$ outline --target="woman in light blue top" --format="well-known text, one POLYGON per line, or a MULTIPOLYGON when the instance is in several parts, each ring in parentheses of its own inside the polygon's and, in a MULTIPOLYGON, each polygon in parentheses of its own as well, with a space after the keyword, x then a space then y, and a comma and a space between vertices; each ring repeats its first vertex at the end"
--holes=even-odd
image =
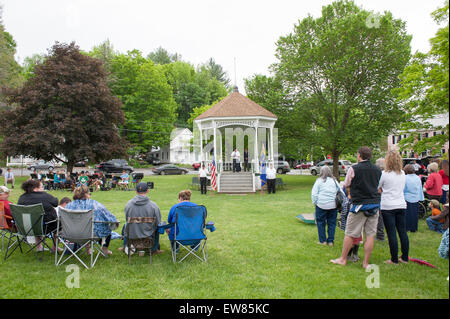
POLYGON ((337 211, 335 199, 337 193, 340 189, 328 166, 324 165, 320 170, 319 178, 316 181, 313 187, 311 197, 313 203, 316 207, 316 222, 318 230, 319 240, 319 244, 333 246, 334 242, 336 223, 337 215, 337 211), (328 225, 328 239, 325 229, 328 225))
POLYGON ((424 200, 424 196, 423 191, 422 184, 419 176, 415 174, 414 165, 409 164, 404 167, 404 171, 406 175, 406 178, 404 190, 404 196, 407 206, 405 215, 406 223, 406 231, 415 232, 418 230, 418 211, 419 207, 418 202, 424 200))

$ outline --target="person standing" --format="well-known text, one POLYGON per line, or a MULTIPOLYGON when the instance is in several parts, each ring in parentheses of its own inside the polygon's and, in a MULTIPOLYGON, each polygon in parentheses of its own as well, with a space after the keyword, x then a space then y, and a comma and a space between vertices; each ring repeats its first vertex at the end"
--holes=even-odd
POLYGON ((443 183, 441 175, 438 172, 438 164, 434 162, 429 164, 427 168, 429 173, 429 175, 425 184, 424 183, 424 188, 426 192, 425 196, 429 199, 435 199, 439 201, 441 200, 443 183))
POLYGON ((406 231, 415 232, 418 230, 418 220, 419 206, 418 202, 424 200, 421 180, 419 176, 415 174, 414 166, 411 164, 409 164, 404 167, 404 171, 406 175, 405 181, 404 196, 406 203, 405 221, 406 223, 406 231))
POLYGON ((441 168, 443 168, 439 171, 439 175, 441 176, 443 182, 442 189, 442 196, 440 202, 441 204, 445 204, 446 202, 447 194, 449 190, 449 161, 447 160, 443 160, 441 164, 441 168))
POLYGON ((244 152, 244 171, 248 171, 250 170, 248 161, 249 157, 248 149, 245 149, 244 152))
POLYGON ((270 163, 269 167, 266 170, 266 174, 268 190, 268 194, 272 194, 271 193, 275 194, 276 192, 276 171, 274 167, 273 168, 273 163, 270 163))
POLYGON ((199 178, 201 190, 201 194, 207 194, 207 171, 204 164, 203 163, 201 167, 199 170, 199 178))
POLYGON ((232 152, 231 156, 233 163, 233 173, 237 171, 238 171, 237 166, 239 162, 240 164, 240 154, 236 147, 236 149, 232 152))
POLYGON ((14 174, 11 170, 11 168, 7 168, 7 171, 5 172, 4 181, 4 186, 8 187, 8 183, 11 183, 11 188, 14 189, 15 179, 14 174))
POLYGON ((372 155, 372 151, 369 147, 363 146, 358 151, 358 164, 351 167, 348 171, 344 182, 349 200, 352 200, 352 207, 347 220, 344 239, 341 256, 336 259, 330 260, 331 263, 337 264, 345 266, 347 262, 347 257, 350 250, 353 246, 354 239, 360 237, 364 229, 366 236, 364 247, 364 253, 363 268, 368 268, 370 257, 373 249, 375 236, 376 236, 379 213, 380 194, 378 192, 378 186, 381 175, 380 169, 370 162, 372 155))
MULTIPOLYGON (((384 229, 385 229, 383 219, 381 214, 379 214, 378 222, 377 227, 377 234, 375 239, 380 241, 384 242, 385 238, 385 234, 384 229)), ((385 160, 384 158, 380 158, 376 160, 375 164, 381 171, 382 173, 385 169, 385 160)))
POLYGON ((336 222, 337 218, 336 195, 340 190, 338 185, 332 174, 330 167, 326 165, 321 167, 319 175, 312 189, 311 197, 312 201, 316 208, 315 211, 315 215, 319 239, 319 244, 332 246, 334 245, 336 222), (326 226, 329 226, 326 234, 326 226))
POLYGON ((381 194, 381 212, 387 233, 390 250, 391 259, 384 262, 392 265, 400 262, 407 263, 409 260, 409 240, 406 230, 405 213, 407 205, 404 196, 404 192, 406 177, 402 169, 403 163, 402 159, 398 151, 389 151, 386 155, 386 168, 381 177, 379 184, 379 191, 381 194), (398 247, 397 233, 399 234, 402 255, 398 259, 398 247))

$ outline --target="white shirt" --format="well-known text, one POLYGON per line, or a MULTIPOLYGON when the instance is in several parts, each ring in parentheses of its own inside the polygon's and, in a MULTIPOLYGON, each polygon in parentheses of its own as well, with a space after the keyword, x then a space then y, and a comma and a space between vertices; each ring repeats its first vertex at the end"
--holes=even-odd
POLYGON ((276 172, 275 168, 270 168, 270 167, 266 169, 266 175, 267 179, 276 179, 276 172))
POLYGON ((199 171, 199 176, 200 178, 205 177, 207 177, 207 170, 205 169, 200 168, 199 171))
POLYGON ((378 188, 382 189, 380 206, 382 211, 383 210, 406 209, 406 202, 404 198, 404 189, 406 180, 406 176, 402 170, 400 175, 394 172, 389 172, 383 171, 380 179, 378 188))
POLYGON ((6 171, 5 174, 5 179, 12 179, 14 178, 14 174, 15 173, 11 172, 6 171))
POLYGON ((240 159, 240 155, 239 151, 233 151, 231 155, 232 159, 235 159, 239 161, 240 159))

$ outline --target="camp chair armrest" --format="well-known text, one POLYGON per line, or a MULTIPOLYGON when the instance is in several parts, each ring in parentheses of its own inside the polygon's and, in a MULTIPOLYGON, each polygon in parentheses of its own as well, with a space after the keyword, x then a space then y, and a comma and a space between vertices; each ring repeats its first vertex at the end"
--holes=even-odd
POLYGON ((12 220, 13 219, 12 216, 6 215, 7 214, 3 215, 6 219, 11 219, 12 220))
POLYGON ((206 224, 205 228, 211 231, 212 232, 214 232, 216 229, 214 225, 214 222, 210 221, 206 224))
POLYGON ((163 235, 165 230, 170 228, 174 226, 176 224, 172 223, 168 223, 170 224, 162 224, 158 225, 158 232, 163 235))
POLYGON ((49 225, 50 224, 58 222, 57 221, 57 219, 53 220, 47 222, 44 222, 44 225, 49 225))

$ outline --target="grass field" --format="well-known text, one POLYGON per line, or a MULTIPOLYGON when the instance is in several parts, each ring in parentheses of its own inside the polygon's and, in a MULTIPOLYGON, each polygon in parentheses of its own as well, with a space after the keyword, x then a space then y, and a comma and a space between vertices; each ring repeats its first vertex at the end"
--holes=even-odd
MULTIPOLYGON (((112 257, 100 258, 95 267, 89 270, 80 267, 80 288, 67 288, 65 283, 68 275, 65 265, 55 268, 53 255, 46 251, 43 262, 37 261, 34 255, 17 252, 6 261, 1 258, 0 265, 1 278, 0 283, 1 298, 179 298, 282 298, 286 299, 319 298, 387 298, 449 298, 448 261, 440 258, 437 252, 441 236, 428 230, 424 221, 420 221, 418 233, 409 233, 411 257, 423 259, 436 265, 436 269, 412 263, 395 266, 382 264, 390 256, 387 242, 376 242, 370 263, 379 265, 380 288, 366 288, 366 280, 371 273, 365 272, 360 261, 343 267, 329 263, 330 259, 338 257, 342 248, 343 232, 337 228, 335 247, 319 246, 316 226, 300 223, 295 217, 300 213, 314 212, 309 193, 316 177, 306 176, 282 176, 288 187, 274 195, 260 193, 241 196, 209 193, 206 197, 195 191, 191 200, 208 208, 208 221, 214 221, 217 230, 211 233, 207 230, 208 242, 208 264, 191 257, 180 264, 173 264, 169 248, 170 244, 166 235, 160 237, 161 248, 165 253, 153 257, 153 265, 148 265, 148 257, 133 256, 132 265, 128 265, 127 257, 116 249, 123 243, 115 239, 111 243, 112 257)), ((144 178, 155 182, 155 189, 150 192, 150 198, 158 204, 165 221, 171 206, 177 202, 177 192, 186 188, 192 176, 157 176, 144 178)), ((93 193, 92 197, 105 205, 121 222, 120 230, 124 221, 124 205, 134 196, 134 192, 109 191, 93 193)), ((19 187, 24 178, 18 180, 10 198, 14 204, 22 192, 19 187)), ((64 191, 55 191, 51 194, 59 198, 72 195, 64 191)))

